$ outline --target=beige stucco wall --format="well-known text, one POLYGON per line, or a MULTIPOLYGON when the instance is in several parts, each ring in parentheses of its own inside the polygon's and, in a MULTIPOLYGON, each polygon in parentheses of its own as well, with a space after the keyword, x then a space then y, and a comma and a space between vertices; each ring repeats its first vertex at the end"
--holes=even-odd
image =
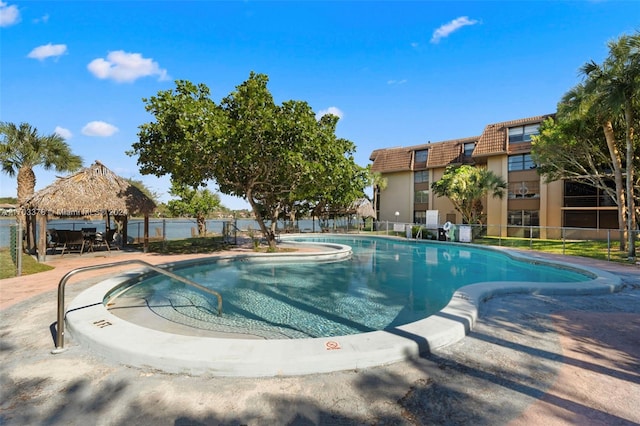
POLYGON ((413 222, 413 172, 407 170, 406 172, 390 173, 385 173, 384 176, 387 180, 387 186, 385 190, 381 191, 380 198, 380 214, 379 221, 383 221, 396 222, 395 211, 399 212, 398 221, 409 223, 413 222))
MULTIPOLYGON (((488 235, 497 236, 498 234, 507 235, 507 229, 504 225, 507 223, 508 201, 508 197, 506 193, 502 199, 495 197, 487 196, 485 203, 485 210, 487 213, 487 223, 488 227, 487 231, 488 235)), ((508 157, 505 155, 490 157, 487 160, 487 169, 491 171, 498 176, 502 176, 507 182, 508 176, 508 157)))
POLYGON ((554 230, 547 231, 546 227, 560 228, 562 224, 563 186, 563 181, 555 181, 545 185, 543 177, 541 178, 540 189, 540 209, 539 213, 541 230, 541 238, 558 238, 560 231, 554 230))
MULTIPOLYGON (((392 222, 396 221, 395 211, 399 212, 398 222, 413 223, 414 199, 414 193, 413 170, 393 173, 385 173, 384 176, 387 180, 387 187, 380 195, 380 216, 378 220, 392 222)), ((546 185, 541 178, 540 187, 539 212, 541 231, 546 227, 562 227, 562 219, 563 185, 561 180, 546 185)), ((509 203, 508 193, 502 199, 489 196, 483 201, 487 215, 488 235, 507 237, 507 222, 509 203)), ((431 190, 429 197, 429 209, 438 210, 441 224, 448 220, 447 215, 455 215, 455 223, 461 223, 462 219, 447 197, 436 197, 431 190)), ((500 155, 487 158, 487 169, 508 181, 508 155, 500 155)), ((443 176, 446 168, 430 169, 430 182, 435 182, 443 176)), ((517 200, 518 203, 538 203, 537 199, 517 200)), ((518 179, 531 180, 535 178, 516 173, 518 179)), ((526 209, 537 209, 537 206, 517 206, 526 209)), ((548 237, 546 233, 541 238, 548 237)), ((548 235, 550 239, 554 235, 548 235)))

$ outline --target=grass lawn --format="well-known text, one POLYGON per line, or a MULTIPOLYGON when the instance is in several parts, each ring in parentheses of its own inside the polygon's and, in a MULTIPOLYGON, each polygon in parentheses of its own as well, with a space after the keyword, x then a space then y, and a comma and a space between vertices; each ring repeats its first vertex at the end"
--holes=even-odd
MULTIPOLYGON (((16 267, 13 262, 10 251, 7 249, 0 249, 0 279, 15 277, 16 267)), ((53 267, 42 263, 38 263, 33 257, 23 254, 22 259, 22 275, 28 275, 54 269, 53 267)))
POLYGON ((606 241, 594 241, 590 240, 582 241, 573 240, 564 242, 560 240, 551 240, 520 238, 506 237, 507 238, 491 237, 477 237, 473 241, 474 244, 498 246, 522 249, 528 249, 537 251, 578 256, 603 260, 609 260, 622 263, 629 263, 626 252, 619 252, 617 242, 613 242, 609 252, 606 241))

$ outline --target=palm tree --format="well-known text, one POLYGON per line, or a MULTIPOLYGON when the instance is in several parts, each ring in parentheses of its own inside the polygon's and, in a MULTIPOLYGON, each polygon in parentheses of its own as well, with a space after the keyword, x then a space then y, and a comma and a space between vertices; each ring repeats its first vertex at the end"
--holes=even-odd
POLYGON ((628 233, 628 258, 635 258, 635 234, 636 226, 634 184, 634 170, 633 163, 635 151, 635 112, 638 107, 637 100, 640 95, 640 32, 630 36, 622 36, 616 41, 609 42, 609 55, 601 66, 592 61, 582 66, 582 71, 590 80, 587 87, 591 90, 595 91, 612 111, 624 113, 626 152, 626 193, 627 209, 626 226, 628 233))
POLYGON ((378 197, 381 191, 384 191, 387 187, 388 183, 388 179, 382 176, 382 174, 378 172, 371 172, 370 176, 373 188, 373 208, 375 212, 376 216, 374 219, 377 220, 378 218, 379 207, 378 202, 378 197))
MULTIPOLYGON (((17 175, 17 192, 18 204, 20 205, 33 195, 36 183, 36 178, 33 167, 40 166, 47 170, 53 169, 58 172, 74 171, 82 167, 82 158, 72 153, 70 148, 63 138, 55 133, 47 136, 39 135, 37 129, 26 123, 22 123, 18 126, 12 123, 0 122, 0 129, 0 163, 3 172, 11 176, 17 175)), ((22 220, 27 227, 27 249, 32 250, 35 246, 35 227, 26 215, 22 220)))
POLYGON ((445 196, 450 199, 456 210, 461 213, 463 222, 470 224, 483 223, 484 217, 482 199, 488 194, 494 197, 502 198, 507 185, 503 178, 495 174, 490 170, 469 165, 464 165, 460 166, 449 166, 440 180, 433 182, 431 187, 435 194, 439 196, 445 196))

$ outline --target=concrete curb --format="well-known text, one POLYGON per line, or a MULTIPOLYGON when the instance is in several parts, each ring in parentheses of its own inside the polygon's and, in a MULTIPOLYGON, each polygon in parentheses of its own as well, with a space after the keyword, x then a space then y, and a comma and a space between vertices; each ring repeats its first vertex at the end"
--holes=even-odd
MULTIPOLYGON (((103 303, 105 296, 132 275, 106 280, 80 294, 71 304, 66 315, 66 323, 75 341, 92 349, 95 353, 127 365, 152 368, 171 373, 199 375, 260 377, 264 376, 299 375, 357 369, 388 364, 413 357, 456 342, 465 337, 473 327, 477 319, 479 304, 498 295, 518 293, 566 295, 611 293, 621 287, 621 279, 615 275, 589 267, 580 267, 564 262, 539 260, 503 249, 504 253, 515 258, 580 271, 594 277, 590 281, 574 283, 529 283, 491 282, 474 284, 460 288, 446 307, 435 315, 394 329, 339 337, 285 340, 258 340, 184 336, 143 328, 110 314, 103 303)), ((303 253, 306 260, 337 259, 330 255, 317 253, 303 253)), ((291 253, 271 254, 269 260, 280 258, 292 259, 291 253)), ((253 261, 266 260, 264 256, 250 256, 253 261)))

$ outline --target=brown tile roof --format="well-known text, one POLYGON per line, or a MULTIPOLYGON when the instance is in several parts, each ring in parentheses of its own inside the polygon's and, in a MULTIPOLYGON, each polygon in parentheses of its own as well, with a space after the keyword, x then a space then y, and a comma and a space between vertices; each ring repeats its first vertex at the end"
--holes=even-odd
MULTIPOLYGON (((476 158, 498 154, 507 153, 508 147, 508 131, 510 127, 522 126, 541 122, 554 114, 543 115, 491 124, 486 126, 481 136, 477 136, 411 146, 374 150, 370 156, 372 163, 372 171, 386 173, 401 171, 409 171, 414 169, 413 158, 413 152, 426 149, 430 150, 425 168, 432 168, 445 167, 451 164, 458 164, 470 160, 464 157, 464 144, 471 142, 477 143, 471 158, 476 158)), ((519 144, 513 147, 512 151, 517 152, 530 149, 530 144, 519 144)), ((417 166, 421 168, 422 164, 417 166)))
POLYGON ((370 157, 373 172, 382 172, 387 173, 392 172, 413 170, 413 152, 426 149, 429 150, 426 168, 444 167, 450 164, 462 163, 464 159, 463 150, 464 143, 478 141, 478 136, 438 142, 405 147, 374 150, 370 157))
POLYGON ((371 154, 370 159, 373 163, 370 171, 379 173, 383 172, 387 173, 391 172, 411 170, 412 151, 407 148, 391 148, 389 149, 384 149, 376 150, 371 154))
POLYGON ((507 153, 507 148, 508 128, 541 122, 552 114, 532 117, 497 123, 487 125, 479 139, 473 154, 474 157, 480 157, 494 154, 507 153))
POLYGON ((464 162, 464 144, 466 143, 478 141, 478 136, 445 141, 432 144, 428 155, 427 168, 431 168, 444 167, 451 164, 458 164, 464 162))

